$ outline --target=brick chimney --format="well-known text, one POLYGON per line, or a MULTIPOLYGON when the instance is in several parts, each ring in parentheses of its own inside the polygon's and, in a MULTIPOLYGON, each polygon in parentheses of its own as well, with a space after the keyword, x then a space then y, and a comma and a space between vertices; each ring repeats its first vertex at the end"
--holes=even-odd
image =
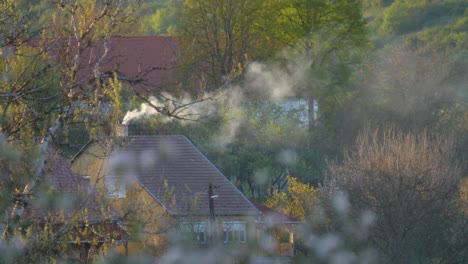
POLYGON ((128 135, 128 126, 124 124, 117 124, 115 127, 115 136, 118 137, 127 137, 128 135))

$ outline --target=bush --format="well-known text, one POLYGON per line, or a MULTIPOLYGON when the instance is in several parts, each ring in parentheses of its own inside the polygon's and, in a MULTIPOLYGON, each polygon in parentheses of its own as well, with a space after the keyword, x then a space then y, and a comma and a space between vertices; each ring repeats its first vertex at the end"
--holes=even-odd
POLYGON ((468 235, 466 228, 467 220, 460 207, 459 192, 462 169, 455 163, 456 155, 453 140, 432 136, 427 133, 402 133, 390 128, 373 132, 367 131, 361 134, 356 143, 355 148, 348 152, 343 163, 330 165, 330 170, 321 193, 326 196, 334 193, 338 190, 348 193, 352 207, 360 211, 369 209, 377 215, 377 222, 370 235, 371 241, 384 258, 394 263, 406 263, 415 261, 462 262, 467 261, 468 251, 465 246, 468 235))

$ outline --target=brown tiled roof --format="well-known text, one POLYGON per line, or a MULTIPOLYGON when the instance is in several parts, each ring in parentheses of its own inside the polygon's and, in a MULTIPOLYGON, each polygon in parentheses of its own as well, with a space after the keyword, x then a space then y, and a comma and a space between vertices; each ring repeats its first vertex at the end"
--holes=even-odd
POLYGON ((257 202, 253 201, 250 202, 261 212, 260 221, 260 223, 265 224, 272 224, 285 223, 287 224, 302 223, 303 221, 299 219, 273 209, 267 206, 257 202))
POLYGON ((172 83, 171 75, 176 63, 176 48, 170 37, 160 36, 147 36, 143 37, 114 37, 109 42, 110 51, 107 59, 104 63, 104 71, 115 69, 129 77, 140 76, 144 79, 143 84, 134 86, 139 93, 150 93, 153 91, 159 91, 172 83), (149 71, 147 75, 144 74, 149 71))
POLYGON ((47 191, 49 186, 54 186, 54 191, 58 194, 53 204, 43 204, 39 196, 35 199, 31 205, 27 207, 26 213, 31 217, 41 219, 51 215, 58 215, 60 212, 66 215, 73 215, 78 211, 87 212, 80 215, 80 219, 75 220, 94 222, 99 222, 110 219, 117 220, 119 219, 118 213, 110 206, 100 202, 98 195, 90 186, 88 182, 82 180, 82 177, 71 170, 71 166, 54 148, 50 147, 46 151, 47 158, 47 162, 44 169, 44 182, 45 191, 47 191))
POLYGON ((71 165, 60 155, 53 148, 49 147, 47 151, 47 163, 44 171, 46 175, 46 181, 53 186, 56 191, 61 192, 68 193, 77 192, 81 182, 81 178, 78 174, 74 173, 71 169, 71 165))
MULTIPOLYGON (((142 79, 143 81, 134 85, 135 90, 140 93, 147 94, 153 94, 172 85, 172 78, 173 70, 176 65, 177 53, 175 44, 169 37, 163 36, 143 36, 139 37, 112 37, 108 42, 109 51, 103 63, 101 72, 116 71, 121 75, 133 79, 142 79)), ((77 80, 94 78, 93 67, 104 52, 104 47, 103 42, 97 42, 83 52, 77 76, 77 80)), ((65 54, 59 54, 60 50, 59 45, 72 44, 69 53, 65 55, 70 59, 74 57, 76 53, 76 40, 72 39, 66 39, 59 41, 53 39, 45 40, 34 38, 29 41, 32 46, 39 47, 43 47, 48 50, 52 60, 60 61, 65 54)))
POLYGON ((184 136, 131 136, 121 139, 122 149, 114 153, 119 166, 127 166, 126 170, 157 200, 174 215, 209 215, 209 206, 208 187, 210 183, 214 186, 213 194, 218 196, 214 199, 214 210, 216 215, 256 215, 260 213, 241 192, 184 136), (169 192, 174 199, 167 199, 169 192))

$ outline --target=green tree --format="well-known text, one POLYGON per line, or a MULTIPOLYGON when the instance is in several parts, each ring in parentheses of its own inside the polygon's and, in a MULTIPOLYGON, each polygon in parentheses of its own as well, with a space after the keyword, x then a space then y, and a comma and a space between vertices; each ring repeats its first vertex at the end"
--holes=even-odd
POLYGON ((181 50, 184 61, 182 65, 186 66, 203 88, 214 90, 219 88, 243 69, 249 60, 257 59, 262 52, 270 52, 272 43, 268 43, 264 33, 266 28, 264 20, 268 11, 268 1, 234 0, 217 0, 213 1, 203 0, 186 0, 183 5, 178 25, 178 34, 182 43, 181 50))
MULTIPOLYGON (((342 88, 346 86, 350 76, 349 69, 358 50, 365 50, 368 46, 366 23, 362 15, 362 4, 360 0, 353 1, 303 0, 296 0, 292 1, 277 1, 279 5, 274 14, 277 19, 274 28, 279 30, 274 30, 275 38, 288 47, 293 56, 299 57, 311 67, 308 77, 298 89, 299 94, 308 99, 309 105, 309 127, 311 131, 316 125, 316 105, 318 104, 319 110, 327 108, 326 103, 327 99, 336 99, 346 95, 342 88)), ((341 100, 327 100, 335 105, 341 100)))
POLYGON ((183 4, 184 0, 164 0, 158 1, 146 2, 142 4, 141 12, 140 16, 143 18, 138 22, 139 26, 139 32, 144 34, 153 35, 173 35, 176 33, 177 25, 177 17, 179 16, 180 10, 183 4))
POLYGON ((307 136, 307 131, 299 113, 285 108, 274 103, 250 101, 236 108, 230 107, 218 129, 213 140, 217 142, 217 146, 209 142, 204 149, 207 155, 222 172, 235 183, 245 193, 252 197, 261 198, 285 187, 287 174, 292 173, 302 179, 308 177, 308 166, 300 166, 306 163, 300 154, 303 149, 301 142, 307 136))
POLYGON ((394 2, 389 7, 385 9, 382 15, 382 24, 380 25, 380 29, 383 33, 400 35, 411 32, 420 30, 428 25, 440 23, 444 24, 443 19, 441 22, 441 17, 446 16, 450 16, 450 18, 462 16, 468 4, 464 1, 456 0, 444 1, 440 0, 434 1, 411 1, 399 0, 394 2))

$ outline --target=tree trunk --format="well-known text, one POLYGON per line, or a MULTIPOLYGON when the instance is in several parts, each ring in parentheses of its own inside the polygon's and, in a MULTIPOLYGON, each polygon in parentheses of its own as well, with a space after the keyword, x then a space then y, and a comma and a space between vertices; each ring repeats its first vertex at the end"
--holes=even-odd
POLYGON ((307 98, 308 104, 308 126, 309 132, 312 132, 316 126, 316 119, 317 113, 315 109, 316 99, 314 96, 310 95, 309 94, 307 98))

